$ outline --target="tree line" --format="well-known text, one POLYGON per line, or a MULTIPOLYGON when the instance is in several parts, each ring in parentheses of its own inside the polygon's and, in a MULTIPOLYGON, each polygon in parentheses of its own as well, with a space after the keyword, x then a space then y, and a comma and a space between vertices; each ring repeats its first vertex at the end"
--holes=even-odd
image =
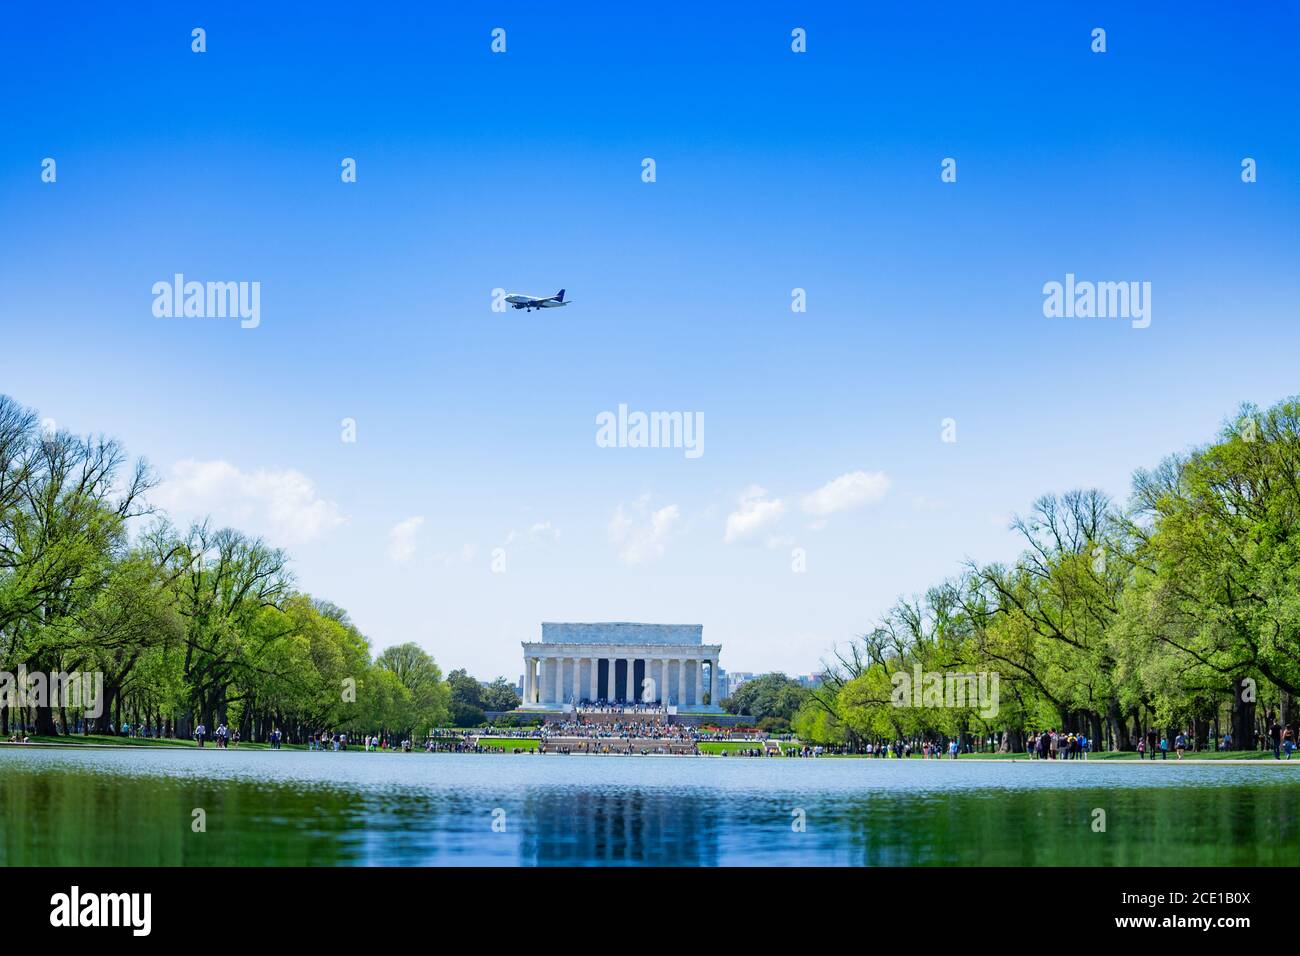
POLYGON ((1297 729, 1296 700, 1300 686, 1300 402, 1294 397, 1265 410, 1245 404, 1210 442, 1135 473, 1127 500, 1118 503, 1094 488, 1041 497, 1011 524, 1024 549, 1012 564, 968 562, 958 575, 913 598, 901 599, 868 631, 837 652, 793 720, 795 730, 808 739, 830 743, 993 735, 1007 750, 1022 750, 1029 732, 1046 729, 1080 731, 1108 749, 1131 750, 1143 736, 1187 734, 1202 748, 1229 736, 1228 749, 1253 749, 1274 724, 1297 729), (997 674, 997 714, 982 706, 936 706, 896 692, 918 670, 926 674, 997 674))
POLYGON ((189 737, 197 724, 238 727, 243 740, 264 741, 276 727, 292 742, 318 732, 382 733, 396 738, 425 733, 454 719, 480 718, 486 709, 512 709, 519 701, 503 678, 485 689, 461 670, 445 679, 434 659, 414 642, 392 647, 372 657, 370 644, 342 608, 297 589, 285 552, 254 536, 201 521, 180 529, 147 502, 155 481, 146 460, 131 460, 118 441, 101 436, 82 437, 42 426, 35 412, 0 394, 0 670, 10 675, 0 706, 0 730, 21 725, 38 734, 55 735, 135 725, 157 736, 189 737), (94 722, 50 693, 37 701, 15 697, 14 674, 102 673, 100 715, 94 722))

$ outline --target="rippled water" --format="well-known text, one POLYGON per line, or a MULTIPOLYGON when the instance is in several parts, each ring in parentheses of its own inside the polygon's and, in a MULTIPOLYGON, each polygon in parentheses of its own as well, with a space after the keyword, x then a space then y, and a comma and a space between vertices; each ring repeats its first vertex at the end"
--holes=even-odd
POLYGON ((1294 865, 1300 863, 1300 764, 1192 765, 1174 763, 923 761, 500 755, 0 748, 0 865, 853 865, 1294 865), (196 808, 206 813, 206 833, 191 829, 196 808), (1097 809, 1105 812, 1105 832, 1094 832, 1097 809))

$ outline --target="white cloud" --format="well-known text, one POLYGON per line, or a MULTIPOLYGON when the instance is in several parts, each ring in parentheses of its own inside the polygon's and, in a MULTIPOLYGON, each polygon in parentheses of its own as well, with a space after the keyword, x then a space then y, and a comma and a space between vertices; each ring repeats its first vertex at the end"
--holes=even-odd
POLYGON ((878 501, 887 493, 891 482, 884 472, 866 472, 859 470, 839 476, 803 498, 801 504, 804 511, 811 515, 821 517, 878 501))
POLYGON ((560 535, 559 530, 549 521, 535 523, 530 529, 529 535, 535 540, 548 541, 552 542, 559 539, 560 535))
POLYGON ((643 495, 634 502, 630 515, 621 502, 608 525, 609 538, 618 546, 620 559, 627 565, 636 565, 663 555, 668 541, 678 525, 681 517, 679 508, 675 505, 668 505, 653 511, 649 507, 649 495, 643 495))
POLYGON ((396 524, 389 532, 389 554, 392 560, 399 563, 404 563, 414 556, 416 549, 416 537, 425 520, 424 516, 412 516, 396 524))
POLYGON ((227 524, 270 537, 273 544, 313 541, 346 521, 335 504, 320 497, 312 481, 299 471, 292 469, 263 469, 247 472, 224 460, 198 461, 189 458, 173 465, 169 475, 152 494, 152 501, 174 515, 195 518, 210 516, 219 524, 227 524))
POLYGON ((725 543, 732 543, 753 538, 766 527, 777 521, 784 513, 787 507, 780 498, 769 498, 766 490, 757 485, 751 485, 739 496, 737 509, 727 517, 724 539, 725 543))
POLYGON ((559 529, 554 526, 550 520, 535 523, 531 526, 526 534, 512 528, 507 534, 504 541, 504 545, 511 545, 517 542, 526 543, 530 541, 545 543, 556 543, 560 537, 559 529))

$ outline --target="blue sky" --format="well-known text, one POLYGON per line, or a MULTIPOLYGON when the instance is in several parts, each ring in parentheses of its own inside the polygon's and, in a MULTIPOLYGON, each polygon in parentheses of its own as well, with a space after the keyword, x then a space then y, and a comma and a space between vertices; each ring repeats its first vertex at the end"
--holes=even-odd
POLYGON ((206 513, 287 547, 302 588, 346 606, 377 647, 415 639, 446 667, 518 677, 520 640, 536 639, 542 619, 701 623, 727 669, 808 671, 893 602, 956 573, 965 559, 1009 560, 1018 550, 1005 522, 1041 493, 1093 485, 1123 497, 1133 469, 1208 437, 1242 400, 1268 404, 1296 391, 1298 268, 1296 4, 1110 4, 845 10, 846 4, 724 4, 679 11, 580 4, 384 5, 142 4, 11 10, 0 42, 4 121, 0 137, 0 389, 70 429, 115 434, 164 478, 156 497, 181 522, 206 513), (180 272, 195 280, 261 282, 261 323, 153 316, 151 286, 180 272), (1042 286, 1069 273, 1096 281, 1150 281, 1153 321, 1044 318, 1042 286), (704 455, 689 461, 680 450, 596 447, 595 416, 618 407, 703 413, 704 455), (544 313, 491 312, 494 288, 548 295, 564 286, 573 305, 544 313), (340 182, 342 158, 357 159, 358 182, 340 182), (1242 158, 1258 161, 1258 183, 1241 182, 1242 158), (207 29, 207 53, 191 53, 192 28, 207 29), (340 442, 341 419, 357 420, 357 443, 340 442), (957 183, 939 181, 943 158, 957 159, 957 183), (939 441, 943 418, 957 420, 957 443, 939 441), (807 30, 808 53, 790 51, 793 28, 807 30), (1107 30, 1107 52, 1090 52, 1092 28, 1107 30), (791 312, 791 289, 807 290, 807 312, 791 312), (495 27, 506 29, 507 53, 490 52, 495 27), (41 182, 43 158, 57 160, 57 182, 41 182), (656 160, 657 182, 641 182, 642 158, 656 160), (794 547, 806 550, 807 572, 791 572, 794 547), (505 551, 505 574, 491 571, 493 548, 505 551))

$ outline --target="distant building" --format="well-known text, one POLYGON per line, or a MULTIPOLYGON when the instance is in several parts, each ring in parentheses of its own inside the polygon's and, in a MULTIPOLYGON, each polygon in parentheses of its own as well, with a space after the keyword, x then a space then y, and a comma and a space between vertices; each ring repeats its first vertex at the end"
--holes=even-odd
POLYGON ((583 701, 638 702, 675 706, 695 712, 720 712, 717 682, 721 646, 704 644, 700 625, 662 625, 638 623, 547 623, 542 624, 541 642, 524 642, 523 708, 545 710, 583 701))
MULTIPOLYGON (((722 696, 723 698, 734 695, 744 684, 768 672, 759 673, 755 672, 724 672, 724 679, 726 683, 726 689, 722 696)), ((822 682, 821 674, 805 674, 803 675, 791 675, 790 679, 807 688, 814 688, 820 686, 822 682)))
POLYGON ((748 681, 753 679, 758 675, 752 672, 732 672, 728 674, 729 688, 729 696, 734 694, 748 681))
POLYGON ((728 698, 731 694, 730 685, 730 677, 725 669, 719 667, 715 679, 715 685, 717 696, 716 702, 721 706, 722 701, 728 698))

